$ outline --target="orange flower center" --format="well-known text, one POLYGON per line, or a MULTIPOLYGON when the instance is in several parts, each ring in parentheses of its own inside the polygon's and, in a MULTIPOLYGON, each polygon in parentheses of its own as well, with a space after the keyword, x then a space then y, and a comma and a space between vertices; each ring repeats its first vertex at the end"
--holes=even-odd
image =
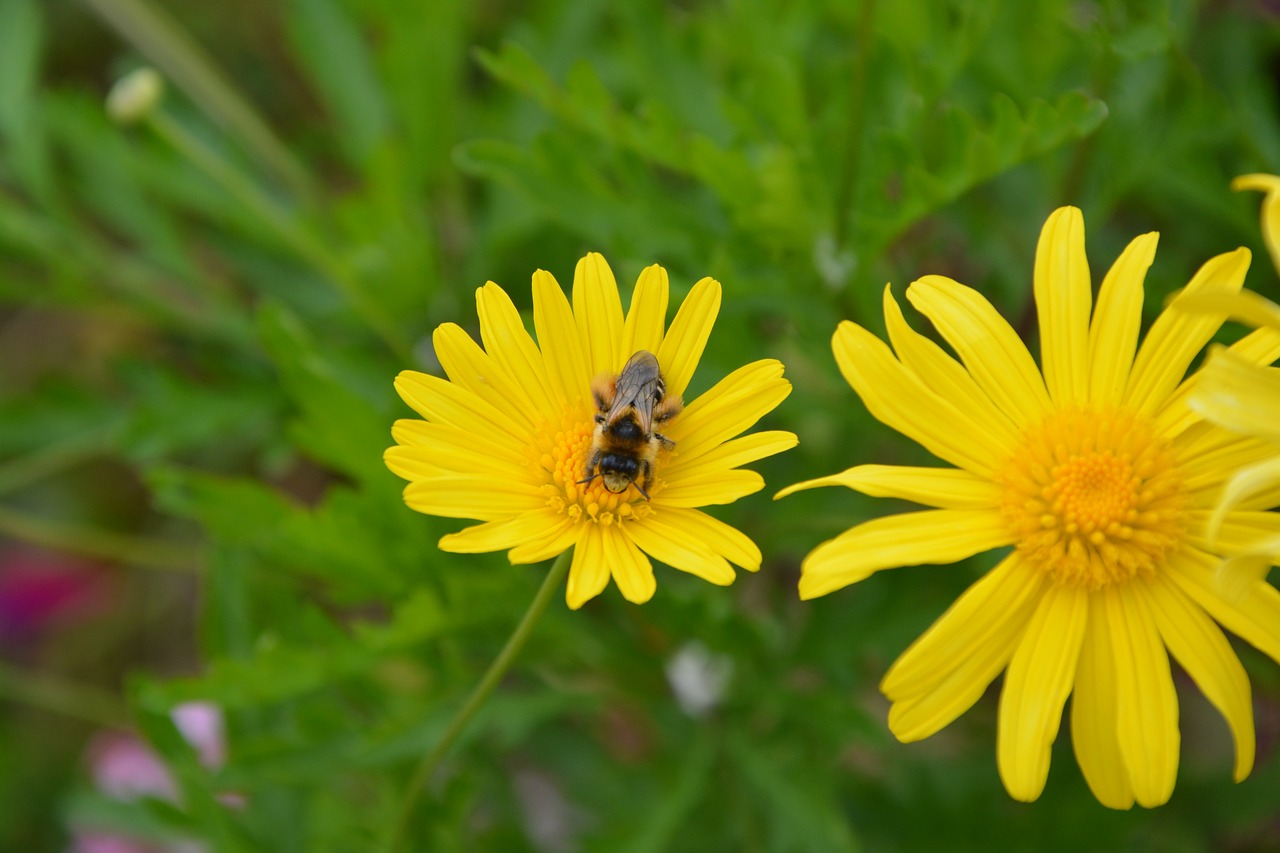
MULTIPOLYGON (((545 472, 547 484, 542 488, 547 495, 547 503, 554 511, 565 513, 575 521, 584 520, 606 525, 632 518, 642 518, 652 512, 650 502, 633 486, 619 493, 610 492, 599 475, 588 482, 581 482, 589 477, 587 463, 592 454, 595 426, 592 415, 581 410, 567 412, 560 425, 549 425, 540 432, 547 437, 537 464, 545 472)), ((654 465, 654 475, 642 484, 651 499, 659 493, 665 484, 655 475, 662 465, 661 453, 654 465)))
POLYGON ((1019 552, 1058 581, 1096 589, 1143 574, 1152 574, 1181 542, 1187 495, 1168 443, 1158 437, 1149 421, 1125 411, 1109 408, 1080 407, 1058 410, 1025 434, 1023 447, 1015 454, 999 477, 1004 489, 1002 509, 1015 534, 1019 552))

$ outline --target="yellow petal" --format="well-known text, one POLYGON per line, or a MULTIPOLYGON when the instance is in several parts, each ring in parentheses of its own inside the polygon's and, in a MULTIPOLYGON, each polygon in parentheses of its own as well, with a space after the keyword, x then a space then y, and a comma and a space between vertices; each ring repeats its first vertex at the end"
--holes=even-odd
POLYGON ((1202 433, 1199 429, 1189 430, 1193 440, 1186 444, 1176 443, 1175 448, 1185 488, 1198 506, 1209 506, 1215 504, 1221 493, 1222 487, 1237 470, 1257 464, 1274 456, 1277 451, 1274 444, 1254 438, 1238 436, 1213 426, 1201 424, 1210 428, 1202 433))
POLYGON ((530 441, 529 429, 476 394, 442 378, 419 372, 406 370, 399 373, 395 381, 395 388, 403 400, 418 413, 429 420, 450 425, 466 431, 493 434, 493 440, 507 446, 520 447, 527 446, 530 441))
POLYGON ((603 256, 597 253, 589 253, 576 265, 573 289, 573 304, 575 320, 582 337, 583 346, 587 355, 589 372, 592 377, 600 373, 618 374, 630 352, 623 355, 621 351, 621 336, 623 324, 622 306, 615 277, 603 256))
POLYGON ((615 582, 624 597, 632 603, 641 604, 651 599, 656 590, 656 582, 651 562, 630 539, 615 526, 601 526, 602 539, 605 556, 615 582))
POLYGON ((589 396, 591 381, 594 375, 590 370, 577 324, 564 293, 552 275, 545 271, 539 270, 534 273, 532 282, 535 326, 550 385, 560 409, 575 405, 589 396))
POLYGON ((566 602, 570 609, 577 610, 586 602, 601 593, 606 586, 611 575, 604 544, 604 537, 600 526, 595 524, 586 524, 575 546, 566 589, 566 602))
POLYGON ((1193 312, 1226 315, 1229 319, 1256 327, 1268 327, 1274 330, 1280 330, 1280 306, 1259 294, 1249 290, 1242 290, 1235 293, 1218 293, 1212 292, 1186 295, 1179 303, 1181 309, 1193 312))
POLYGON ((1154 322, 1136 357, 1124 399, 1125 405, 1143 414, 1152 415, 1158 411, 1181 381, 1193 359, 1207 343, 1225 319, 1224 315, 1191 313, 1176 307, 1183 295, 1203 292, 1230 293, 1240 289, 1251 258, 1248 250, 1242 248, 1211 259, 1203 265, 1184 290, 1154 322))
POLYGON ((384 451, 384 460, 390 470, 398 476, 408 480, 416 480, 449 474, 480 475, 502 480, 528 481, 529 477, 527 464, 518 463, 471 448, 442 443, 437 445, 392 447, 384 451))
POLYGON ((1195 547, 1210 553, 1227 554, 1260 552, 1260 546, 1280 534, 1280 513, 1265 511, 1250 511, 1234 510, 1222 514, 1216 530, 1209 528, 1213 518, 1210 513, 1202 510, 1187 512, 1187 541, 1195 547), (1209 537, 1213 534, 1212 545, 1209 537))
POLYGON ((693 460, 753 426, 760 418, 774 409, 790 394, 791 384, 782 378, 783 364, 775 360, 767 359, 748 364, 734 371, 688 405, 663 432, 676 443, 675 457, 693 460))
POLYGON ((909 743, 925 739, 949 725, 973 706, 982 696, 991 683, 1007 665, 1018 637, 1010 631, 1005 643, 983 645, 944 674, 942 680, 929 692, 893 702, 886 720, 891 731, 900 742, 909 743))
POLYGON ((438 327, 433 334, 435 353, 451 382, 472 392, 499 410, 507 413, 523 427, 528 428, 540 420, 538 408, 532 401, 525 389, 508 374, 460 327, 452 323, 445 323, 438 327))
POLYGON ((415 449, 396 446, 384 451, 383 459, 389 470, 397 476, 410 481, 456 473, 468 473, 448 468, 438 463, 433 455, 409 452, 415 449))
POLYGON ((1090 363, 1090 401, 1099 405, 1114 405, 1120 402, 1129 379, 1140 330, 1145 276, 1154 259, 1159 234, 1153 232, 1134 238, 1111 267, 1101 286, 1089 333, 1090 363))
POLYGON ((1264 239, 1276 269, 1280 271, 1280 178, 1267 174, 1247 174, 1234 179, 1231 186, 1234 191, 1249 190, 1263 191, 1267 194, 1263 202, 1261 216, 1261 228, 1264 239))
POLYGON ((744 569, 754 572, 760 568, 762 556, 758 548, 750 538, 735 528, 699 510, 673 507, 662 507, 660 513, 663 521, 669 528, 677 530, 681 541, 693 541, 744 569))
POLYGON ((1261 365, 1270 364, 1280 358, 1280 329, 1268 327, 1263 327, 1255 330, 1227 348, 1232 353, 1252 364, 1257 364, 1261 365))
POLYGON ((873 497, 897 498, 933 507, 952 509, 998 509, 1003 493, 1001 487, 989 480, 959 469, 877 465, 856 466, 838 474, 795 484, 780 491, 776 497, 781 498, 800 490, 821 486, 840 485, 873 497))
POLYGON ((511 518, 479 524, 445 536, 439 542, 440 549, 453 553, 480 553, 510 549, 527 542, 545 537, 547 531, 559 525, 561 517, 545 509, 522 513, 511 518))
POLYGON ((512 466, 522 466, 527 470, 527 450, 522 446, 495 440, 493 434, 462 429, 449 424, 413 419, 399 419, 393 423, 392 434, 395 441, 405 449, 418 448, 425 452, 435 464, 460 472, 466 472, 455 461, 455 452, 472 452, 487 456, 489 464, 502 464, 512 466))
POLYGON ((488 521, 539 509, 546 505, 546 497, 539 486, 513 481, 502 481, 483 475, 449 474, 415 480, 406 486, 403 493, 406 504, 416 511, 444 517, 473 519, 488 521))
POLYGON ((667 272, 660 266, 655 264, 642 270, 633 291, 629 311, 626 317, 622 333, 621 354, 623 362, 637 351, 646 350, 656 354, 662 342, 667 310, 669 289, 667 272))
MULTIPOLYGON (((1248 499, 1257 497, 1260 493, 1267 492, 1269 496, 1259 505, 1268 507, 1275 506, 1274 497, 1276 488, 1280 485, 1280 454, 1239 470, 1228 482, 1211 517, 1207 520, 1206 535, 1209 542, 1213 543, 1218 539, 1220 529, 1227 514, 1235 509, 1248 509, 1248 499)), ((1233 553, 1229 547, 1225 553, 1233 553)))
POLYGON ((1211 355, 1189 400, 1190 407, 1206 419, 1233 432, 1261 437, 1273 441, 1280 440, 1280 369, 1253 365, 1228 350, 1218 349, 1211 355))
POLYGON ((514 547, 508 553, 508 558, 512 564, 527 564, 543 562, 557 556, 574 545, 583 534, 585 526, 595 526, 573 521, 567 515, 555 513, 547 525, 536 537, 514 547))
POLYGON ((1072 701, 1071 718, 1073 749, 1085 780, 1098 801, 1109 808, 1127 810, 1134 804, 1133 790, 1120 748, 1117 712, 1116 666, 1102 596, 1091 596, 1086 628, 1080 652, 1072 701))
POLYGON ((1051 397, 1058 406, 1084 403, 1088 400, 1090 367, 1089 322, 1092 297, 1090 275, 1085 250, 1085 230, 1081 212, 1076 207, 1063 207, 1052 213, 1043 227, 1037 248, 1034 272, 1034 290, 1041 341, 1041 358, 1044 380, 1051 397))
POLYGON ((1238 604, 1249 596, 1260 582, 1264 582, 1270 572, 1276 554, 1280 553, 1280 538, 1261 543, 1260 548, 1266 548, 1256 553, 1238 554, 1223 560, 1217 572, 1217 580, 1222 596, 1231 603, 1238 604))
POLYGON ((874 417, 886 425, 919 443, 939 458, 987 479, 994 478, 996 469, 1008 456, 1006 449, 982 424, 970 421, 959 410, 924 386, 917 376, 895 359, 886 345, 868 331, 846 320, 838 326, 832 341, 833 351, 842 373, 874 417))
POLYGON ((1120 749, 1138 803, 1149 808, 1164 804, 1172 794, 1178 767, 1180 744, 1177 701, 1167 656, 1154 620, 1145 602, 1138 597, 1131 585, 1118 585, 1094 593, 1102 596, 1116 669, 1117 721, 1120 749))
MULTIPOLYGON (((1191 407, 1191 400, 1196 394, 1196 389, 1206 372, 1202 369, 1187 377, 1172 394, 1156 416, 1155 421, 1158 432, 1167 437, 1174 437, 1202 420, 1203 416, 1191 407)), ((1250 365, 1268 365, 1280 357, 1280 331, 1265 328, 1256 330, 1227 348, 1227 353, 1250 365)), ((1219 351, 1220 347, 1212 346, 1208 364, 1212 365, 1215 353, 1219 351)))
POLYGON ((518 312, 508 295, 496 284, 489 282, 475 294, 482 341, 486 351, 516 383, 524 388, 533 402, 538 405, 545 416, 558 415, 559 407, 553 396, 544 359, 536 344, 528 333, 518 312))
POLYGON ((672 461, 663 469, 664 477, 673 482, 685 472, 723 472, 788 450, 798 444, 798 439, 793 433, 782 431, 763 431, 724 442, 713 449, 695 456, 687 456, 678 444, 675 450, 672 461))
POLYGON ((658 511, 638 520, 624 522, 620 528, 635 544, 652 557, 676 569, 696 575, 714 584, 725 586, 731 584, 736 576, 733 569, 725 558, 715 553, 705 544, 684 535, 685 519, 668 519, 666 511, 658 511))
POLYGON ((907 289, 907 299, 932 321, 940 333, 955 350, 982 390, 1017 426, 1025 428, 1039 421, 1052 407, 1042 378, 1030 354, 1014 330, 980 293, 942 276, 924 276, 907 289))
POLYGON ((655 501, 663 506, 680 507, 696 507, 732 503, 745 496, 761 490, 764 486, 763 476, 754 471, 742 469, 725 471, 721 470, 704 470, 699 468, 690 473, 684 473, 677 479, 673 477, 655 497, 655 501))
POLYGON ((1224 716, 1232 732, 1236 755, 1234 777, 1237 783, 1247 777, 1253 766, 1255 750, 1255 736, 1250 685, 1247 675, 1229 642, 1215 623, 1175 585, 1158 577, 1151 583, 1135 586, 1146 593, 1157 626, 1166 646, 1209 700, 1224 716))
POLYGON ((681 305, 656 354, 662 367, 668 393, 678 396, 683 396, 693 376, 719 311, 721 300, 721 286, 715 279, 704 278, 695 285, 681 305))
POLYGON ((1014 799, 1025 802, 1035 801, 1043 790, 1049 769, 1051 747, 1057 735, 1064 705, 1072 687, 1088 612, 1088 592, 1074 586, 1054 585, 1046 590, 1010 662, 1000 701, 997 752, 999 771, 1006 788, 1014 799))
POLYGON ((1002 515, 995 510, 928 510, 879 518, 863 523, 816 547, 802 562, 799 590, 802 599, 815 598, 864 579, 877 571, 909 565, 947 564, 1012 542, 1012 536, 1002 515))
POLYGON ((1280 592, 1260 579, 1245 597, 1230 600, 1224 596, 1217 574, 1220 563, 1219 557, 1187 546, 1165 565, 1169 577, 1200 606, 1223 627, 1250 643, 1276 661, 1280 663, 1280 592))
POLYGON ((1021 437, 1013 423, 978 386, 968 371, 937 344, 910 328, 890 289, 886 286, 883 299, 886 325, 891 343, 901 362, 918 377, 923 384, 963 413, 969 422, 980 424, 1011 456, 1020 444, 1021 437))
MULTIPOLYGON (((967 589, 938 620, 907 649, 888 670, 879 687, 889 700, 898 701, 922 695, 933 690, 978 650, 995 646, 1007 646, 1004 662, 1013 654, 1015 643, 1035 608, 1045 585, 1043 574, 1026 565, 1015 555, 1007 558, 967 589)), ((980 696, 985 683, 977 690, 980 696)))

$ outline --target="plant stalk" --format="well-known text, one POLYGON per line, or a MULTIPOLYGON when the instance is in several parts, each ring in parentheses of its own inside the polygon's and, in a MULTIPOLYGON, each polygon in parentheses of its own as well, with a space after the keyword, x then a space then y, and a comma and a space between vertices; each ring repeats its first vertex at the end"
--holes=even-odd
POLYGON ((555 560, 521 620, 499 653, 453 718, 442 736, 417 766, 407 788, 389 848, 393 853, 403 848, 415 805, 435 769, 475 714, 491 694, 518 654, 555 593, 564 581, 572 560, 572 550, 567 550, 555 560))

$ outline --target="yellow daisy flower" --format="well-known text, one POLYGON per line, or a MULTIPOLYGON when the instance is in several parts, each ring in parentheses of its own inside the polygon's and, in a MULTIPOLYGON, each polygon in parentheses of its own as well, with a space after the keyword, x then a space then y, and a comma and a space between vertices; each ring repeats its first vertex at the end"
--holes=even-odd
MULTIPOLYGON (((1229 350, 1215 347, 1188 402, 1204 418, 1231 432, 1251 438, 1271 449, 1268 455, 1238 470, 1227 482, 1208 530, 1211 542, 1219 538, 1227 513, 1244 506, 1272 508, 1280 504, 1280 369, 1250 361, 1229 350)), ((1244 291, 1232 294, 1207 294, 1186 301, 1188 308, 1223 314, 1257 328, 1256 336, 1280 339, 1280 306, 1255 293, 1244 291)), ((1280 534, 1258 540, 1245 550, 1230 552, 1219 571, 1227 596, 1239 600, 1256 590, 1280 555, 1280 534)), ((1259 190, 1266 193, 1261 212, 1262 235, 1273 261, 1280 272, 1280 177, 1260 173, 1238 177, 1231 186, 1236 190, 1259 190)))
POLYGON ((665 332, 669 279, 661 266, 649 266, 639 277, 625 319, 614 275, 602 256, 590 253, 576 265, 571 304, 550 272, 536 271, 532 278, 535 343, 508 295, 492 281, 476 291, 482 348, 457 324, 442 324, 433 335, 434 348, 448 379, 413 371, 401 372, 394 383, 400 395, 424 420, 397 420, 385 461, 393 472, 410 481, 403 492, 407 505, 422 513, 484 522, 442 537, 438 547, 459 554, 507 550, 512 564, 543 562, 573 547, 565 600, 575 609, 601 592, 612 577, 626 599, 640 604, 653 596, 656 586, 650 557, 723 586, 735 580, 732 564, 754 572, 761 564, 761 552, 748 536, 697 508, 730 503, 764 487, 760 474, 738 467, 793 447, 798 439, 789 432, 769 431, 738 437, 790 394, 780 361, 757 360, 731 373, 662 426, 662 433, 675 444, 660 450, 643 487, 610 492, 600 477, 584 483, 595 427, 592 382, 600 374, 616 376, 633 353, 646 350, 656 355, 668 396, 682 397, 694 373, 721 305, 721 284, 707 277, 696 283, 665 332))
MULTIPOLYGON (((894 663, 880 686, 892 703, 888 726, 904 742, 929 737, 970 708, 1003 670, 996 750, 1000 776, 1013 798, 1032 802, 1042 793, 1066 698, 1072 693, 1071 726, 1076 757, 1095 796, 1113 809, 1163 804, 1173 791, 1179 758, 1178 707, 1167 652, 1172 654, 1225 717, 1235 739, 1235 779, 1243 779, 1253 767, 1255 744, 1249 681, 1219 624, 1280 660, 1280 594, 1270 587, 1244 602, 1226 600, 1213 580, 1219 557, 1204 533, 1214 502, 1232 470, 1264 457, 1262 445, 1206 422, 1188 406, 1184 372, 1224 319, 1165 310, 1138 347, 1145 274, 1155 255, 1156 233, 1135 238, 1109 271, 1093 304, 1081 212, 1069 207, 1056 211, 1043 226, 1033 280, 1040 327, 1042 370, 1012 328, 980 293, 942 276, 927 276, 910 285, 906 298, 931 321, 960 359, 911 329, 887 288, 884 301, 890 347, 862 327, 844 321, 834 334, 833 349, 841 371, 875 417, 918 442, 955 468, 863 465, 783 491, 833 484, 934 507, 866 522, 815 548, 803 562, 799 593, 808 600, 889 569, 914 564, 954 562, 993 548, 1014 547, 894 663)), ((1250 261, 1247 249, 1210 259, 1192 279, 1184 294, 1237 292, 1250 261)), ((1280 517, 1248 506, 1227 512, 1218 544, 1239 545, 1280 531, 1280 517)), ((1280 354, 1276 339, 1251 337, 1231 349, 1241 359, 1260 364, 1280 354)))

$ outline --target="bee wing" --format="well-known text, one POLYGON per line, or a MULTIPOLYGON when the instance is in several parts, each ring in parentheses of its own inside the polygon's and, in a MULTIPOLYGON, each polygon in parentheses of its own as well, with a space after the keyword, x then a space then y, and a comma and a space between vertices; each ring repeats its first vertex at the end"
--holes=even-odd
POLYGON ((652 431, 652 420, 653 408, 663 384, 657 357, 644 349, 632 355, 617 378, 615 397, 605 420, 611 423, 624 414, 629 408, 635 411, 639 426, 646 435, 652 431))

